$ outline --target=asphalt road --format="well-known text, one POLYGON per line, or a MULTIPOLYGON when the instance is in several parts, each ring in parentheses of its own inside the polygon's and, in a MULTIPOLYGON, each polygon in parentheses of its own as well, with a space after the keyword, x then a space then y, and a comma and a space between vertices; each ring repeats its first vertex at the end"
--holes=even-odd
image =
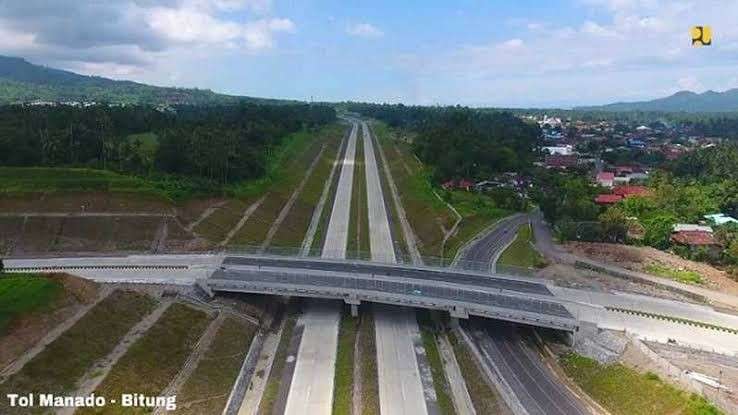
POLYGON ((589 413, 574 396, 552 376, 548 368, 543 364, 536 351, 532 350, 524 340, 516 327, 506 324, 488 320, 471 323, 472 337, 483 351, 482 355, 488 364, 494 363, 525 409, 532 415, 581 415, 589 413))
MULTIPOLYGON (((231 256, 224 259, 223 266, 254 266, 284 268, 294 268, 321 271, 330 271, 357 274, 390 276, 394 277, 470 285, 483 288, 506 290, 541 295, 552 296, 550 290, 542 283, 532 281, 511 279, 470 273, 465 273, 461 270, 438 271, 421 268, 411 268, 404 265, 400 266, 350 262, 331 262, 301 259, 297 260, 277 258, 249 257, 237 257, 231 256)), ((471 253, 481 252, 476 250, 471 253)))
POLYGON ((496 226, 483 236, 472 243, 468 247, 462 254, 459 263, 460 268, 464 268, 465 262, 470 262, 474 264, 486 264, 487 269, 492 269, 495 261, 507 245, 515 239, 518 227, 528 221, 527 215, 521 214, 517 214, 499 221, 496 226))
MULTIPOLYGON (((554 374, 544 366, 538 355, 530 349, 514 325, 489 320, 472 324, 472 337, 477 344, 488 364, 495 367, 508 384, 519 401, 531 415, 575 415, 588 413, 583 406, 567 389, 560 385, 554 374)), ((505 221, 503 234, 496 229, 481 238, 463 254, 462 260, 481 261, 497 259, 507 244, 500 242, 511 230, 505 221)))

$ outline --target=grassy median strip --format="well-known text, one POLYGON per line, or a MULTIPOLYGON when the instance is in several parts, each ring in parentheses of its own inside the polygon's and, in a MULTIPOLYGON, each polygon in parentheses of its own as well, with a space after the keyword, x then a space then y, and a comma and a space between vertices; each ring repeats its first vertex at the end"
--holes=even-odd
POLYGON ((257 328, 255 325, 240 319, 229 317, 224 321, 210 347, 200 361, 196 369, 185 383, 177 394, 177 414, 219 414, 223 411, 229 395, 257 328))
POLYGON ((361 415, 380 415, 380 410, 376 343, 374 318, 371 310, 365 310, 360 316, 358 340, 359 359, 361 378, 361 415))
POLYGON ((455 332, 449 331, 447 334, 464 379, 474 407, 477 414, 497 414, 504 413, 500 406, 500 401, 497 393, 489 384, 485 376, 480 369, 477 362, 465 343, 457 338, 455 332))
POLYGON ((358 318, 353 317, 344 309, 339 331, 336 362, 335 366, 333 406, 332 413, 336 415, 350 414, 352 412, 353 400, 354 372, 354 352, 358 329, 358 318))
POLYGON ((368 220, 368 204, 363 139, 357 139, 352 192, 351 208, 349 227, 347 249, 347 258, 360 259, 370 259, 370 254, 368 220))
POLYGON ((288 307, 289 311, 287 311, 285 316, 286 320, 283 327, 281 336, 273 361, 267 382, 259 405, 258 414, 263 415, 272 415, 274 405, 279 392, 282 373, 287 357, 288 350, 296 323, 298 317, 293 305, 288 307))
POLYGON ((562 357, 561 363, 566 374, 574 380, 582 389, 614 415, 640 415, 663 414, 700 415, 719 414, 721 412, 703 398, 680 390, 665 382, 656 375, 652 373, 641 374, 619 363, 603 365, 591 359, 573 353, 562 357))
MULTIPOLYGON (((95 362, 109 354, 121 339, 136 323, 153 310, 155 303, 153 299, 145 295, 127 291, 115 291, 95 306, 84 316, 30 361, 17 373, 0 386, 0 396, 4 397, 6 393, 64 393, 74 390, 77 382, 92 366, 95 362)), ((12 408, 6 408, 7 400, 0 398, 0 413, 13 413, 12 408)))
MULTIPOLYGON (((156 396, 165 388, 178 372, 194 348, 200 336, 210 321, 210 316, 204 312, 180 303, 175 303, 169 307, 159 319, 139 340, 135 342, 114 366, 94 393, 99 396, 115 399, 117 403, 102 408, 88 409, 77 411, 78 415, 87 413, 104 414, 117 414, 122 412, 120 398, 123 393, 138 393, 150 396, 156 396)), ((151 412, 143 407, 124 411, 128 413, 146 413, 151 412)), ((109 322, 113 319, 110 314, 105 320, 109 322)))
POLYGON ((436 328, 431 320, 430 314, 428 310, 418 310, 416 313, 425 352, 430 366, 433 379, 433 383, 436 394, 438 406, 442 414, 447 415, 453 415, 456 413, 450 393, 450 388, 438 348, 436 336, 436 328))
POLYGON ((534 240, 530 224, 526 224, 519 227, 516 238, 512 243, 502 254, 499 259, 499 264, 507 266, 511 266, 527 268, 539 268, 545 266, 545 261, 538 251, 533 247, 534 240))
POLYGON ((8 325, 16 318, 25 314, 47 310, 51 307, 53 302, 62 294, 63 289, 62 284, 58 281, 38 275, 30 274, 0 274, 0 335, 3 335, 8 325))

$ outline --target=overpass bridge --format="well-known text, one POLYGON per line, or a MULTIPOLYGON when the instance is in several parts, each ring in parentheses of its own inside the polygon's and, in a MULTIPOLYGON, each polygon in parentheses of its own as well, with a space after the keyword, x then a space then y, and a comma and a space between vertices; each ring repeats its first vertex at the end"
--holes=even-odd
POLYGON ((214 292, 220 291, 339 299, 355 306, 365 301, 448 311, 452 317, 467 318, 472 315, 574 332, 578 331, 579 323, 543 283, 523 278, 499 276, 460 270, 354 261, 343 261, 307 258, 285 258, 250 256, 226 256, 219 268, 204 282, 207 289, 214 292))

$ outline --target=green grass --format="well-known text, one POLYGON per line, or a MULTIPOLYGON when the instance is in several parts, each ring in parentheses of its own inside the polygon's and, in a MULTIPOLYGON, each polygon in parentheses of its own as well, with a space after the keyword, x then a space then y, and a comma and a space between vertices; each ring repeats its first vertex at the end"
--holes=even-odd
POLYGON ((344 310, 340 325, 338 340, 337 353, 335 366, 334 387, 334 394, 332 412, 335 415, 351 414, 353 403, 354 369, 354 349, 356 341, 358 329, 358 318, 353 317, 344 310))
POLYGON ((219 414, 223 411, 232 387, 235 381, 256 331, 256 326, 240 319, 229 317, 223 322, 207 352, 203 356, 195 370, 187 380, 177 394, 177 414, 219 414))
POLYGON ((358 347, 361 378, 361 415, 380 415, 379 391, 376 354, 375 329, 374 320, 372 312, 368 310, 360 315, 358 347))
MULTIPOLYGON (((138 293, 123 291, 115 291, 94 307, 83 317, 24 366, 21 371, 10 377, 4 384, 0 385, 0 392, 3 396, 7 393, 63 393, 73 391, 77 381, 92 367, 95 362, 109 354, 121 339, 136 323, 153 309, 155 303, 152 298, 138 293)), ((12 413, 11 409, 3 408, 7 400, 0 400, 0 413, 12 413)))
POLYGON ((285 316, 286 320, 283 328, 281 337, 276 351, 268 378, 257 413, 260 415, 271 415, 274 407, 275 401, 279 392, 282 375, 287 356, 288 349, 290 344, 297 319, 297 316, 294 310, 289 310, 285 316))
POLYGON ((276 233, 272 242, 272 246, 287 247, 293 248, 301 245, 311 220, 315 208, 323 191, 324 186, 333 167, 342 136, 345 130, 345 126, 334 124, 321 131, 320 140, 326 143, 326 147, 312 174, 309 178, 290 211, 276 233))
POLYGON ((481 230, 500 218, 509 215, 508 211, 498 208, 489 196, 463 191, 446 192, 433 188, 430 171, 414 157, 410 145, 400 140, 401 133, 391 129, 381 122, 374 122, 373 128, 386 156, 390 171, 398 189, 403 207, 408 214, 408 219, 413 230, 419 241, 418 247, 422 255, 432 257, 444 257, 448 262, 454 257, 458 249, 481 230), (446 197, 463 218, 456 234, 443 245, 444 234, 440 224, 449 231, 457 219, 447 205, 434 194, 434 189, 446 197))
MULTIPOLYGON (((116 399, 123 393, 140 393, 150 396, 156 396, 165 388, 178 372, 192 351, 200 336, 210 321, 210 317, 206 313, 176 302, 170 306, 159 319, 139 340, 135 342, 114 366, 95 392, 96 395, 116 399)), ((101 408, 78 410, 77 415, 90 413, 101 414, 117 414, 122 412, 119 405, 111 405, 101 408)), ((150 413, 144 408, 128 409, 125 413, 150 413)))
POLYGON ((560 360, 565 372, 587 393, 614 415, 641 415, 662 414, 705 415, 720 414, 718 410, 701 397, 680 390, 663 381, 657 376, 653 374, 641 374, 619 363, 607 365, 602 365, 591 359, 574 354, 568 354, 560 360))
POLYGON ((447 334, 466 384, 468 391, 477 414, 494 414, 505 413, 501 409, 498 394, 489 384, 468 347, 463 341, 459 340, 453 332, 449 331, 447 334))
POLYGON ((417 314, 422 339, 427 359, 431 369, 432 378, 437 400, 441 414, 452 415, 456 413, 450 394, 450 387, 445 372, 442 360, 438 349, 436 335, 436 330, 432 323, 428 310, 419 310, 417 314))
POLYGON ((528 223, 519 227, 516 238, 513 242, 502 254, 499 259, 499 264, 509 266, 528 268, 539 268, 545 266, 545 261, 538 251, 533 247, 534 240, 535 242, 531 227, 528 223))
POLYGON ((45 310, 60 296, 63 290, 60 282, 41 276, 30 274, 26 275, 12 274, 0 274, 0 335, 4 334, 9 324, 16 318, 25 314, 45 310))
POLYGON ((30 193, 51 192, 104 192, 125 193, 131 196, 153 196, 169 201, 183 200, 194 196, 212 194, 220 188, 209 181, 170 175, 153 175, 148 178, 119 174, 111 171, 81 168, 41 167, 0 167, 0 195, 21 195, 30 193))
POLYGON ((683 283, 694 284, 703 284, 702 276, 698 273, 693 271, 676 269, 660 264, 653 263, 646 266, 645 271, 648 273, 678 281, 683 283))

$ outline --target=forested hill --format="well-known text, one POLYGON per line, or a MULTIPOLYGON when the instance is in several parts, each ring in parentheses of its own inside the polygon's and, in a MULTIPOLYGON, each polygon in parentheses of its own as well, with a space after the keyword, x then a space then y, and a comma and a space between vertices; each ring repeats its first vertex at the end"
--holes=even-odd
POLYGON ((399 105, 384 105, 352 103, 348 105, 348 109, 380 120, 393 127, 398 127, 413 131, 416 135, 413 146, 416 155, 426 164, 433 168, 434 178, 437 182, 449 179, 467 178, 484 180, 497 173, 511 171, 524 171, 532 166, 535 148, 541 135, 539 126, 525 122, 508 112, 491 112, 459 107, 418 107, 399 105))
POLYGON ((332 107, 323 105, 262 105, 242 103, 236 105, 213 107, 192 106, 179 108, 176 114, 161 112, 146 106, 112 107, 100 105, 84 108, 65 106, 0 106, 0 166, 13 167, 82 167, 106 170, 149 178, 169 175, 201 182, 215 189, 219 186, 262 177, 269 156, 290 133, 315 129, 335 120, 335 112, 332 107))
POLYGON ((283 101, 218 94, 208 90, 160 87, 128 81, 121 81, 93 76, 86 76, 67 71, 35 65, 21 58, 0 56, 0 105, 38 101, 63 102, 67 101, 149 105, 213 105, 232 104, 241 101, 264 103, 275 103, 283 101))
POLYGON ((681 91, 667 97, 648 101, 615 103, 601 106, 581 107, 575 109, 580 110, 623 111, 652 111, 675 112, 725 112, 738 111, 738 89, 733 89, 722 92, 708 91, 699 94, 689 91, 681 91))

